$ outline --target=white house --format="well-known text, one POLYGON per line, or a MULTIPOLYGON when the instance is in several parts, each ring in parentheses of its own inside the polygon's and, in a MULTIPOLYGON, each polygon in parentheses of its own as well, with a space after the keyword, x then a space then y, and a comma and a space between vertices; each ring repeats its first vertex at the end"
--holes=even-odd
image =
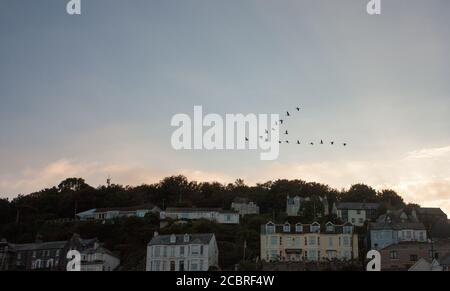
POLYGON ((236 211, 242 216, 254 214, 259 214, 260 210, 259 206, 255 203, 245 198, 237 198, 232 202, 231 209, 232 209, 236 211))
POLYGON ((360 203, 342 202, 344 203, 339 203, 333 208, 333 212, 337 211, 336 215, 344 221, 349 222, 356 226, 363 226, 365 222, 376 219, 377 211, 379 207, 379 203, 360 203))
POLYGON ((375 223, 369 223, 369 235, 370 245, 372 249, 380 250, 393 244, 397 244, 401 242, 427 242, 427 232, 423 223, 419 222, 414 214, 408 216, 402 209, 397 211, 390 211, 387 213, 380 216, 375 223))
POLYGON ((239 224, 239 213, 235 211, 228 211, 217 208, 167 208, 166 210, 160 213, 160 218, 163 220, 169 218, 176 220, 190 220, 205 219, 217 222, 223 224, 239 224))
POLYGON ((97 246, 85 250, 81 252, 81 271, 114 271, 120 264, 120 259, 110 251, 102 247, 97 246))
POLYGON ((147 254, 146 271, 208 271, 212 267, 218 267, 218 257, 219 253, 215 235, 211 233, 207 234, 161 235, 156 234, 147 246, 147 254))
POLYGON ((92 209, 79 213, 76 215, 81 221, 98 220, 111 220, 116 218, 131 217, 138 217, 143 218, 148 213, 159 214, 161 210, 157 206, 149 205, 144 205, 142 206, 129 207, 117 208, 110 208, 92 209))

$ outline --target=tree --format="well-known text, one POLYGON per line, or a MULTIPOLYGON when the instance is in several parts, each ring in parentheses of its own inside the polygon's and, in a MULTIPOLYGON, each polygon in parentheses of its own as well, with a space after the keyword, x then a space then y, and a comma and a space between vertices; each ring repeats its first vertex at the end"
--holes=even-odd
POLYGON ((400 209, 405 207, 405 204, 403 198, 396 193, 395 191, 391 190, 383 190, 379 193, 378 197, 379 195, 380 202, 385 203, 389 206, 395 209, 400 209))
POLYGON ((373 203, 379 202, 378 195, 377 197, 377 192, 372 188, 364 184, 356 184, 351 186, 349 190, 346 192, 342 193, 341 201, 344 202, 365 202, 370 203, 375 202, 373 203))
POLYGON ((67 178, 58 185, 58 188, 60 192, 73 191, 79 191, 88 187, 91 187, 87 184, 86 184, 84 179, 80 178, 67 178))

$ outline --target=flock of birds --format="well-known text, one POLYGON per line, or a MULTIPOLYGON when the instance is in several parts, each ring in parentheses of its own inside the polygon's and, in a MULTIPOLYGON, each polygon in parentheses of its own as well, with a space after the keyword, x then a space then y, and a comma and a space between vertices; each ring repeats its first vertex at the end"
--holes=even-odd
MULTIPOLYGON (((265 131, 266 137, 262 136, 259 136, 260 139, 265 139, 266 142, 270 141, 268 140, 269 130, 266 129, 265 131)), ((281 125, 285 124, 285 120, 284 119, 280 119, 280 120, 275 122, 275 125, 281 125)), ((286 111, 286 118, 291 117, 291 113, 288 111, 286 111)), ((286 129, 284 133, 285 137, 289 136, 289 131, 286 129)), ((330 146, 334 146, 336 144, 335 141, 329 141, 330 146)), ((324 140, 320 140, 319 145, 323 145, 328 142, 324 142, 324 140)), ((296 145, 301 145, 301 141, 300 140, 296 140, 296 145)), ((296 107, 296 111, 300 113, 301 108, 300 107, 296 107)), ((284 143, 289 144, 290 143, 289 139, 285 139, 284 143)), ((314 146, 316 142, 309 142, 309 145, 314 146)), ((346 147, 349 144, 345 143, 342 143, 342 146, 346 147)), ((248 137, 245 138, 246 142, 250 141, 248 137)), ((279 140, 279 144, 283 144, 283 141, 279 140)), ((272 128, 272 131, 275 131, 275 128, 272 128)))

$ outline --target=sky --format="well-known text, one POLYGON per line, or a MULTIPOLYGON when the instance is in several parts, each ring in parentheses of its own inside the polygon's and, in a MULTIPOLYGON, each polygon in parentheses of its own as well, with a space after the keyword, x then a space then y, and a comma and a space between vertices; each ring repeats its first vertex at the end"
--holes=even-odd
POLYGON ((93 186, 103 185, 110 174, 113 183, 132 185, 157 182, 165 176, 181 174, 198 181, 232 182, 240 177, 250 184, 282 178, 321 182, 338 189, 347 188, 356 183, 366 183, 377 189, 393 188, 407 201, 442 209, 450 214, 450 19, 450 0, 382 0, 382 15, 372 17, 366 13, 366 0, 132 0, 82 0, 82 16, 69 16, 65 11, 66 0, 0 0, 0 197, 13 197, 56 185, 66 177, 82 177, 93 186), (281 113, 301 105, 302 111, 293 115, 288 122, 290 132, 303 141, 332 140, 349 143, 347 147, 281 145, 279 158, 274 161, 260 161, 258 151, 176 151, 171 146, 171 117, 178 113, 193 114, 194 105, 201 105, 205 113, 281 113))

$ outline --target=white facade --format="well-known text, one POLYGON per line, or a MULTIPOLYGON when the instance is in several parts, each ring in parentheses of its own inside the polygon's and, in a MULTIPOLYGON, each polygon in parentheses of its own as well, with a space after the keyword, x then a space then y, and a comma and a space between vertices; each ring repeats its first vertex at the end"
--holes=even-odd
POLYGON ((81 271, 114 271, 120 264, 120 259, 105 249, 101 248, 98 248, 94 250, 87 250, 81 253, 82 260, 81 267, 81 271))
POLYGON ((160 236, 156 234, 147 247, 147 254, 146 271, 208 271, 212 267, 218 267, 218 255, 219 253, 217 243, 214 234, 207 234, 163 235, 160 236))
MULTIPOLYGON (((359 210, 347 209, 349 210, 346 210, 348 214, 346 221, 351 223, 355 225, 356 226, 363 226, 365 222, 367 219, 366 211, 364 210, 359 210)), ((343 217, 343 213, 342 215, 343 210, 339 209, 337 211, 337 216, 342 219, 343 217)))
POLYGON ((231 208, 239 213, 239 215, 243 216, 247 215, 258 214, 260 210, 258 205, 256 203, 252 202, 245 203, 233 202, 231 206, 231 208))
POLYGON ((187 209, 179 208, 169 208, 165 211, 160 213, 160 218, 163 219, 170 218, 176 220, 190 220, 205 219, 217 222, 223 224, 239 224, 239 213, 231 211, 224 211, 220 209, 205 209, 191 208, 193 209, 185 208, 187 209))
POLYGON ((129 217, 135 217, 144 218, 147 213, 153 213, 157 214, 161 211, 157 206, 150 208, 138 208, 132 209, 128 208, 106 209, 91 209, 77 214, 77 216, 81 221, 98 220, 110 220, 118 218, 129 217))

